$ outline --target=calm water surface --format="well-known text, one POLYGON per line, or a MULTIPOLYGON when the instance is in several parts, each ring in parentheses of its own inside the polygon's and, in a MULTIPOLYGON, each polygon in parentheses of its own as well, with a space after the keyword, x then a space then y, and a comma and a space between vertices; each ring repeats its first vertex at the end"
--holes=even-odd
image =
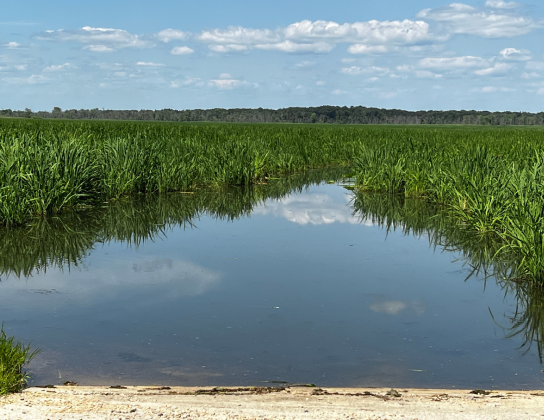
MULTIPOLYGON (((74 255, 47 256, 23 269, 10 269, 8 245, 1 252, 3 271, 0 286, 0 317, 7 332, 43 349, 29 367, 35 384, 61 383, 68 379, 82 384, 261 385, 268 381, 309 382, 324 386, 470 387, 540 388, 543 384, 537 344, 519 349, 524 337, 519 335, 506 339, 519 298, 478 273, 466 279, 471 270, 462 254, 430 246, 427 234, 415 235, 391 229, 354 210, 352 193, 336 184, 310 183, 306 190, 285 195, 280 199, 257 199, 233 216, 216 202, 213 212, 202 208, 184 221, 147 220, 148 227, 131 226, 131 221, 142 217, 142 212, 100 217, 93 237, 77 237, 80 228, 65 228, 68 233, 54 240, 60 250, 77 240, 74 255), (109 223, 124 225, 122 234, 100 231, 109 223)), ((196 195, 176 196, 172 209, 179 209, 186 200, 197 200, 196 195)), ((23 236, 33 246, 44 238, 23 236)), ((17 259, 37 251, 20 250, 17 259)))

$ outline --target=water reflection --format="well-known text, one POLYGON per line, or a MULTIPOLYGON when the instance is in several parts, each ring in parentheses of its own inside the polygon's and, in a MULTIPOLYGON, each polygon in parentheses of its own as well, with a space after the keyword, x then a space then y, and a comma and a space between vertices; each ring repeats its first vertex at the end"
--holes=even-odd
MULTIPOLYGON (((297 195, 290 195, 279 200, 268 202, 264 205, 256 209, 252 214, 271 215, 284 218, 300 225, 317 225, 337 223, 344 223, 357 224, 361 223, 360 218, 352 213, 352 209, 347 205, 350 201, 351 197, 346 195, 345 203, 340 203, 333 200, 329 195, 314 193, 313 194, 297 195)), ((371 225, 368 221, 364 224, 371 225)))
MULTIPOLYGON (((67 269, 80 266, 84 258, 99 244, 114 242, 121 242, 131 247, 136 247, 147 241, 155 241, 166 237, 167 233, 175 228, 193 228, 201 217, 206 216, 221 220, 230 221, 249 216, 257 208, 256 212, 267 213, 258 206, 268 200, 277 200, 268 203, 269 208, 274 208, 275 204, 285 200, 298 201, 285 196, 294 196, 313 185, 317 185, 325 179, 339 179, 346 170, 338 167, 324 170, 310 171, 292 176, 274 180, 267 184, 251 188, 233 188, 221 190, 202 190, 184 194, 170 194, 127 200, 120 200, 98 209, 76 211, 49 219, 37 219, 25 227, 11 228, 0 227, 0 282, 11 276, 20 278, 29 277, 33 274, 46 272, 48 268, 67 269)), ((346 218, 350 216, 348 207, 338 205, 336 210, 346 218)), ((313 213, 321 211, 314 204, 313 213)))
MULTIPOLYGON (((496 282, 506 295, 515 296, 516 307, 513 311, 503 315, 509 321, 508 325, 497 322, 507 339, 520 336, 522 340, 521 348, 528 352, 533 344, 537 347, 539 358, 542 364, 544 344, 544 288, 539 285, 516 281, 516 258, 499 260, 496 256, 502 244, 489 235, 481 235, 464 230, 462 226, 452 224, 444 214, 445 210, 427 204, 422 200, 406 199, 402 196, 379 194, 366 194, 354 191, 353 200, 353 211, 364 221, 369 220, 388 231, 400 230, 406 235, 426 236, 431 246, 438 250, 456 252, 460 254, 464 264, 469 268, 466 280, 479 275, 496 282)), ((408 306, 404 301, 378 303, 376 308, 381 308, 384 313, 396 314, 408 306)), ((495 319, 492 310, 490 315, 495 319)))
POLYGON ((119 360, 120 378, 141 378, 141 383, 149 383, 149 369, 186 383, 230 383, 228 375, 261 375, 263 380, 275 379, 314 382, 317 370, 320 378, 338 378, 330 384, 386 384, 423 385, 433 383, 428 377, 412 378, 409 372, 420 371, 427 362, 444 385, 459 365, 475 372, 476 368, 466 363, 472 350, 473 360, 489 362, 496 342, 469 346, 448 340, 450 335, 481 337, 481 330, 471 330, 462 323, 476 323, 484 317, 491 322, 487 309, 477 315, 466 289, 483 279, 516 304, 508 313, 491 311, 492 318, 507 338, 515 337, 527 352, 534 346, 542 359, 544 315, 544 290, 510 281, 516 261, 494 261, 498 245, 492 238, 471 235, 441 216, 441 210, 423 202, 390 195, 369 195, 332 186, 312 187, 332 178, 340 178, 344 170, 312 171, 253 188, 197 191, 193 194, 173 194, 117 202, 91 211, 80 211, 0 232, 0 278, 4 300, 21 300, 7 326, 45 322, 32 331, 48 329, 50 348, 42 353, 43 372, 49 372, 47 365, 77 366, 83 354, 89 356, 88 369, 106 378, 119 360), (428 265, 429 273, 417 270, 429 258, 426 241, 439 253, 457 255, 467 272, 449 274, 445 268, 428 265), (425 239, 402 246, 399 233, 425 239), (67 356, 66 336, 73 334, 74 356, 67 356), (447 370, 443 365, 449 360, 459 364, 447 370), (465 289, 458 287, 463 279, 470 280, 465 289), (386 375, 388 382, 372 375, 386 375), (382 228, 389 237, 384 243, 382 228), (95 359, 108 360, 101 366, 95 359), (28 306, 37 313, 24 312, 28 306), (157 340, 163 347, 152 347, 157 340))

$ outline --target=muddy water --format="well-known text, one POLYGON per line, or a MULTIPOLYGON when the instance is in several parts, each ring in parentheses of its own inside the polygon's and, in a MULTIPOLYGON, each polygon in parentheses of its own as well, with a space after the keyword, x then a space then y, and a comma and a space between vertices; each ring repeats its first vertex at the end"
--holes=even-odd
POLYGON ((419 228, 385 218, 388 209, 368 209, 350 190, 315 178, 255 191, 239 189, 171 195, 145 201, 123 202, 89 214, 81 213, 3 233, 1 248, 0 316, 7 332, 43 349, 29 367, 35 384, 55 384, 70 380, 81 384, 260 385, 275 381, 314 383, 325 386, 356 386, 514 388, 539 388, 543 378, 538 352, 538 337, 519 349, 541 318, 525 307, 526 327, 512 336, 516 306, 524 310, 524 296, 491 277, 484 281, 484 272, 471 273, 474 262, 463 250, 439 245, 428 228, 419 228))

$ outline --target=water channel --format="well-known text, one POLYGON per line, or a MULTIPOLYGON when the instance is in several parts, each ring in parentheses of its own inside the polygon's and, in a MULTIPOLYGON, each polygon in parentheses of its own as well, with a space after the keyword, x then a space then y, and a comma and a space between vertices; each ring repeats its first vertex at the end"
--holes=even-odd
POLYGON ((32 373, 32 384, 60 384, 69 379, 83 385, 264 385, 279 381, 334 386, 453 387, 480 388, 541 388, 543 376, 541 363, 542 293, 502 279, 503 268, 494 267, 486 258, 486 247, 468 242, 451 230, 441 227, 434 210, 421 201, 383 195, 363 195, 344 186, 340 170, 308 172, 252 188, 197 191, 191 194, 170 194, 112 203, 102 208, 78 212, 0 232, 0 317, 7 333, 42 349, 27 369, 32 373))

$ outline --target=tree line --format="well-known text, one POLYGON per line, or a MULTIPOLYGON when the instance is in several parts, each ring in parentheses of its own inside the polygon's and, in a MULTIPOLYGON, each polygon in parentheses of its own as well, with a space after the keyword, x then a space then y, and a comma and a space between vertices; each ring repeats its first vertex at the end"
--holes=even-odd
POLYGON ((321 106, 317 107, 292 107, 279 109, 247 108, 223 109, 224 108, 181 110, 168 109, 156 110, 137 110, 71 109, 63 110, 57 106, 51 111, 39 111, 35 112, 28 108, 23 111, 7 109, 0 110, 0 117, 39 118, 46 119, 51 118, 81 120, 97 119, 102 120, 130 120, 135 121, 226 122, 257 123, 315 123, 338 124, 459 124, 482 125, 544 125, 544 112, 535 113, 523 112, 496 112, 467 110, 433 111, 408 111, 396 109, 388 109, 372 108, 361 106, 342 107, 338 106, 321 106))

